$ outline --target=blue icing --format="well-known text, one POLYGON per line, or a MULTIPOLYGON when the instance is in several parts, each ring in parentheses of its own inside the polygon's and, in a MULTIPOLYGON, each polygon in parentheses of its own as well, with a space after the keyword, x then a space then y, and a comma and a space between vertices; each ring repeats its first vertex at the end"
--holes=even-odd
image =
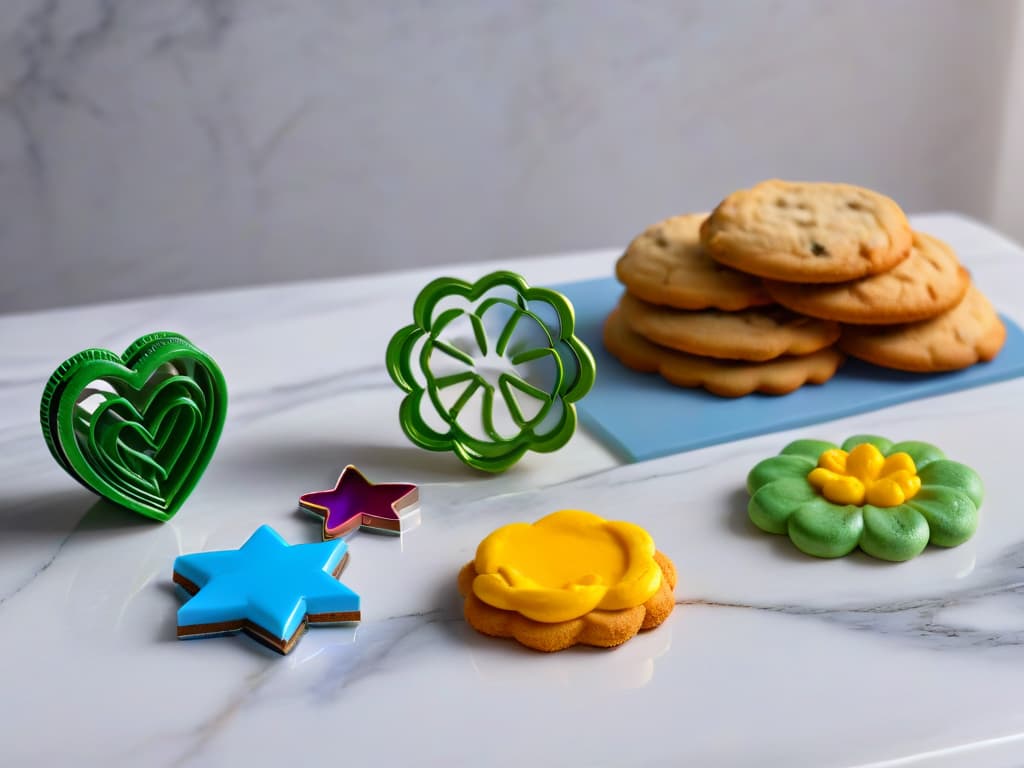
POLYGON ((182 627, 248 619, 271 635, 286 641, 296 632, 306 615, 334 612, 354 612, 360 609, 360 597, 332 575, 347 551, 347 543, 342 539, 306 544, 290 545, 271 527, 263 524, 240 549, 181 555, 175 559, 174 572, 194 583, 200 590, 178 610, 178 626, 182 627))

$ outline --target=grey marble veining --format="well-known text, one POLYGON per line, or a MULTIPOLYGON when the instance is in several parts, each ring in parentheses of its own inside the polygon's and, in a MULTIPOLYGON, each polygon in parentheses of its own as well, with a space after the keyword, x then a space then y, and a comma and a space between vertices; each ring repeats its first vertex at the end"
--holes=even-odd
MULTIPOLYGON (((512 471, 491 478, 467 471, 451 456, 422 452, 405 441, 394 416, 402 394, 389 383, 381 361, 386 340, 406 320, 414 295, 434 273, 430 271, 169 298, 0 318, 0 337, 23 340, 0 378, 9 383, 0 404, 0 671, 8 699, 0 759, 5 764, 279 765, 297 760, 443 764, 554 765, 949 766, 1013 766, 1024 753, 1024 576, 1024 531, 1019 517, 1018 457, 1005 425, 1019 422, 1024 383, 1018 380, 638 464, 622 464, 583 429, 554 456, 530 455, 512 471), (72 351, 101 342, 117 349, 156 326, 179 329, 216 357, 232 391, 228 422, 217 455, 185 508, 169 523, 154 526, 99 502, 60 471, 47 452, 36 424, 39 392, 52 367, 72 351), (680 570, 676 611, 664 625, 608 653, 578 649, 547 656, 475 634, 464 621, 453 579, 483 536, 499 525, 571 506, 635 521, 649 529, 680 570), (743 479, 751 466, 799 435, 837 439, 866 430, 931 441, 982 472, 987 493, 978 534, 966 544, 895 566, 858 555, 827 562, 803 556, 783 537, 766 536, 748 523, 743 479), (180 552, 236 547, 264 521, 295 543, 317 537, 316 519, 295 509, 299 493, 326 486, 351 461, 375 480, 419 483, 423 523, 400 539, 356 532, 343 581, 363 596, 363 621, 356 627, 313 628, 283 659, 242 636, 181 642, 174 639, 178 596, 170 583, 171 563, 180 552), (59 721, 60 739, 41 737, 59 721)), ((1024 259, 1005 239, 961 217, 927 216, 913 223, 951 242, 1000 310, 1024 320, 1018 291, 1024 259)), ((610 273, 616 250, 504 263, 541 284, 610 273)), ((461 273, 469 278, 496 265, 480 263, 461 273)))

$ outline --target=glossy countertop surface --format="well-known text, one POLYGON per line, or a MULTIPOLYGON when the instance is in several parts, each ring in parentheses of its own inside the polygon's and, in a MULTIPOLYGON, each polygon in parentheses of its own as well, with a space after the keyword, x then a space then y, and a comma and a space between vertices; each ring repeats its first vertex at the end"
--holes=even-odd
MULTIPOLYGON (((583 429, 556 455, 531 454, 504 475, 486 476, 464 467, 451 455, 422 452, 404 438, 396 416, 402 394, 387 377, 382 358, 390 335, 409 320, 415 293, 439 273, 472 278, 498 266, 519 271, 534 285, 609 275, 617 253, 610 250, 486 265, 174 297, 0 317, 5 354, 0 371, 0 674, 3 685, 0 762, 5 765, 134 765, 163 766, 368 764, 399 765, 1003 766, 1024 763, 1024 489, 1019 442, 1024 415, 1024 381, 1017 380, 642 463, 624 464, 583 429), (218 451, 192 496, 170 522, 153 523, 99 501, 62 472, 46 450, 38 425, 38 400, 47 377, 62 359, 88 346, 120 349, 147 331, 181 331, 220 362, 231 393, 228 418, 218 451), (463 620, 454 578, 488 531, 511 521, 530 521, 561 508, 578 508, 644 525, 680 571, 676 610, 663 626, 611 651, 578 648, 547 656, 476 634, 463 620), (977 535, 958 549, 933 549, 905 564, 882 563, 858 554, 836 561, 813 560, 748 523, 743 481, 749 468, 799 435, 839 441, 859 431, 933 442, 980 472, 988 490, 977 535), (313 627, 284 658, 243 635, 178 642, 174 619, 181 600, 170 579, 178 554, 238 547, 264 522, 295 544, 319 539, 319 520, 296 509, 301 493, 330 487, 346 464, 355 464, 372 480, 419 484, 421 524, 400 538, 356 532, 342 581, 362 596, 362 621, 357 627, 313 627)), ((999 311, 1024 322, 1024 253, 1008 240, 961 216, 917 216, 914 225, 950 241, 999 311)))

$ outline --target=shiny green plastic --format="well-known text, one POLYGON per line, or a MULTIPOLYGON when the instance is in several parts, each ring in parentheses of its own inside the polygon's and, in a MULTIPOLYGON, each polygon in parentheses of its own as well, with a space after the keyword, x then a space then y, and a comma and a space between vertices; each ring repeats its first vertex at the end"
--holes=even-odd
POLYGON ((400 425, 413 443, 430 451, 452 451, 467 465, 487 472, 502 472, 516 463, 527 451, 551 452, 563 447, 573 434, 577 420, 575 405, 594 385, 596 366, 590 350, 574 335, 575 318, 572 304, 558 291, 529 286, 519 274, 500 270, 471 283, 450 277, 435 279, 420 292, 413 307, 414 323, 399 330, 387 345, 386 364, 391 377, 407 394, 400 408, 400 425))
POLYGON ((223 375, 214 360, 178 333, 160 332, 140 337, 120 356, 106 349, 88 349, 73 356, 60 365, 45 386, 40 408, 42 431, 52 455, 70 475, 95 493, 125 508, 162 522, 175 515, 199 480, 215 450, 226 416, 227 390, 223 375))

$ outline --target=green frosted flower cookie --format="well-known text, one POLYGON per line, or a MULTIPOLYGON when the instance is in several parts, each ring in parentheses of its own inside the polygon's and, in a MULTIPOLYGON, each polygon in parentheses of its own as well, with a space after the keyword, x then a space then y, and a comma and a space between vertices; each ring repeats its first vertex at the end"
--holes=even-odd
POLYGON ((981 479, 973 469, 949 459, 934 445, 913 440, 895 444, 879 436, 859 435, 847 439, 840 447, 825 441, 802 439, 785 446, 780 455, 759 462, 747 476, 749 518, 761 529, 769 533, 786 534, 801 551, 820 558, 842 557, 858 547, 873 557, 893 561, 906 561, 920 554, 928 543, 949 548, 966 542, 976 530, 983 491, 981 479))

